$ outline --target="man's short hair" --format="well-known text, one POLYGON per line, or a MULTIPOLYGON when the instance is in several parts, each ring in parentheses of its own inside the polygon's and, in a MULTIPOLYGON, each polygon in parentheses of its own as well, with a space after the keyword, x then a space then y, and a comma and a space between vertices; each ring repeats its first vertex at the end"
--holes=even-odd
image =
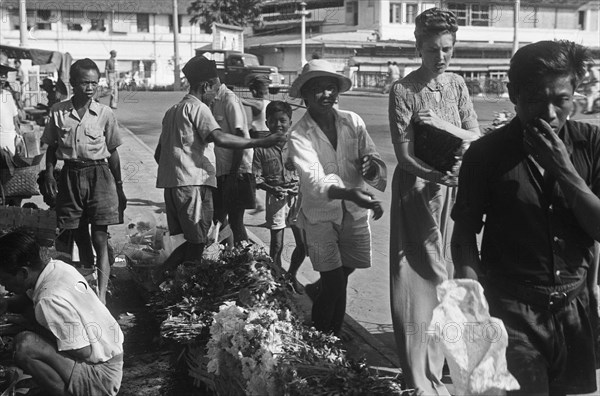
POLYGON ((586 63, 592 60, 591 53, 586 47, 567 40, 549 41, 541 41, 527 45, 519 49, 512 57, 508 74, 509 81, 514 88, 518 91, 520 87, 526 87, 537 81, 543 77, 549 75, 569 75, 574 88, 578 86, 586 72, 586 63))
POLYGON ((92 60, 88 58, 84 58, 76 61, 71 65, 69 75, 71 81, 75 81, 81 75, 81 71, 86 70, 95 70, 100 77, 100 71, 96 63, 92 60))
POLYGON ((0 261, 0 270, 11 275, 15 275, 21 267, 41 268, 43 261, 40 254, 40 246, 33 234, 23 230, 17 230, 8 233, 0 237, 0 257, 3 257, 0 261))
POLYGON ((199 87, 202 86, 207 83, 211 86, 220 82, 219 78, 218 77, 214 77, 209 79, 205 81, 188 81, 190 85, 190 90, 198 90, 199 87))
POLYGON ((266 110, 266 116, 267 120, 268 120, 270 116, 277 112, 283 112, 288 115, 291 121, 292 115, 292 109, 289 103, 282 101, 272 101, 267 105, 266 110))
POLYGON ((264 74, 258 74, 250 76, 250 77, 247 84, 249 89, 252 90, 259 90, 263 87, 267 87, 267 89, 271 82, 271 81, 268 75, 264 74))

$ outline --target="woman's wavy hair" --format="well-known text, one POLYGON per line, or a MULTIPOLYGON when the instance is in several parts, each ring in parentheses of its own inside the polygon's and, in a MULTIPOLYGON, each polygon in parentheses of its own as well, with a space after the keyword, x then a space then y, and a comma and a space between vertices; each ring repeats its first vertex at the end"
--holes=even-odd
POLYGON ((458 29, 458 25, 455 14, 450 11, 437 8, 431 8, 418 15, 415 20, 415 29, 414 33, 416 41, 416 47, 420 48, 423 40, 428 37, 441 34, 448 33, 452 34, 453 38, 453 42, 456 42, 456 33, 458 29))
POLYGON ((520 87, 526 87, 546 76, 551 75, 555 76, 570 75, 574 90, 579 85, 586 73, 586 65, 592 61, 591 53, 586 47, 567 40, 560 40, 552 41, 548 40, 529 44, 519 49, 512 57, 508 73, 509 81, 517 94, 520 87))

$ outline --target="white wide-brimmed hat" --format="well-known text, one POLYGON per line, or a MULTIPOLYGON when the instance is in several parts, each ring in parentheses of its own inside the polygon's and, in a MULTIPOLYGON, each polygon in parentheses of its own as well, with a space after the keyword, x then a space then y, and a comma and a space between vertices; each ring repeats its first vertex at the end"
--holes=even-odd
POLYGON ((290 89, 289 94, 292 98, 297 98, 301 97, 301 90, 304 84, 310 80, 317 77, 333 77, 337 79, 340 93, 348 91, 351 87, 352 83, 350 79, 336 72, 332 64, 326 60, 322 59, 313 59, 304 65, 302 72, 294 81, 290 89))

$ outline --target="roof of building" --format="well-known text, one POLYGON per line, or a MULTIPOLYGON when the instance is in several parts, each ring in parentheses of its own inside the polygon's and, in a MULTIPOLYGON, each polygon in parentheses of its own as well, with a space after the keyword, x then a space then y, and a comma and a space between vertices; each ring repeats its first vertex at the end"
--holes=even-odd
MULTIPOLYGON (((115 12, 127 14, 145 13, 158 14, 171 14, 173 11, 173 2, 169 0, 115 0, 95 2, 64 0, 37 0, 27 3, 27 9, 48 10, 71 10, 93 12, 115 12)), ((178 0, 178 14, 182 14, 187 15, 187 8, 193 0, 178 0)), ((2 8, 18 8, 20 0, 2 0, 2 8)))

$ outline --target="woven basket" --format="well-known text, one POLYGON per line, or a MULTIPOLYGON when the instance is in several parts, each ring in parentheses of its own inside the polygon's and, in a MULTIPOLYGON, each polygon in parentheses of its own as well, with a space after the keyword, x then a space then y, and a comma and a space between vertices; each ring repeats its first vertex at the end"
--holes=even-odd
POLYGON ((12 176, 10 175, 10 171, 7 169, 0 169, 0 180, 6 180, 3 185, 4 193, 6 197, 23 197, 35 195, 39 195, 40 193, 38 183, 37 184, 38 175, 41 169, 39 164, 31 166, 15 168, 12 176))

